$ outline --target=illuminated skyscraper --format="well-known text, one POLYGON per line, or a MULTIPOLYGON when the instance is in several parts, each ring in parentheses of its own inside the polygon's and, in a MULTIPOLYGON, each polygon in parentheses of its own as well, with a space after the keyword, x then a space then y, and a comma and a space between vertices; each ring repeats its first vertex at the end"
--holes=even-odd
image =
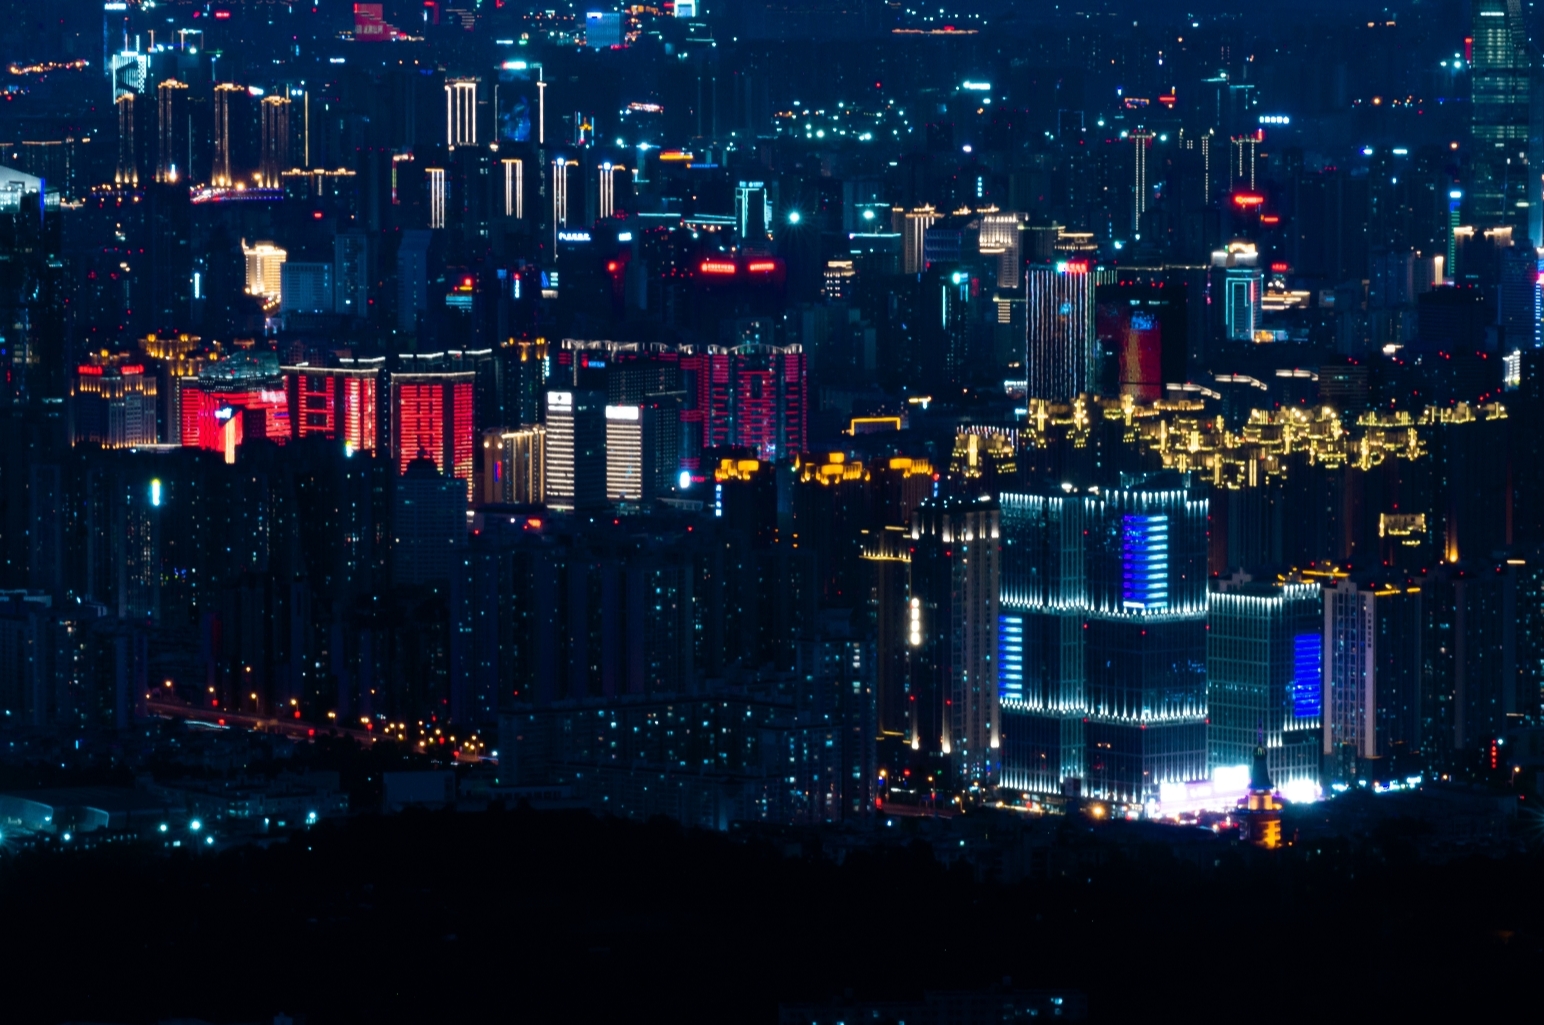
POLYGON ((1225 292, 1225 325, 1228 339, 1234 341, 1253 341, 1262 316, 1263 293, 1263 272, 1257 267, 1228 267, 1225 272, 1223 283, 1225 292))
POLYGON ((1532 168, 1534 144, 1530 140, 1531 100, 1533 73, 1522 0, 1476 0, 1472 3, 1471 132, 1474 147, 1467 196, 1469 222, 1482 227, 1513 226, 1515 237, 1539 241, 1540 182, 1532 168))
MULTIPOLYGON (((1427 693, 1426 679, 1434 673, 1439 679, 1453 671, 1459 658, 1455 623, 1462 618, 1453 588, 1431 584, 1417 589, 1359 577, 1340 580, 1323 589, 1324 676, 1322 734, 1326 782, 1357 778, 1360 762, 1428 748, 1427 758, 1451 744, 1450 734, 1437 743, 1436 732, 1448 733, 1455 724, 1452 694, 1427 693), (1436 631, 1426 629, 1431 622, 1439 624, 1436 631)), ((1501 616, 1491 617, 1499 627, 1501 616)))
POLYGON ((374 453, 378 449, 380 371, 375 368, 316 367, 301 365, 284 367, 283 372, 291 422, 291 436, 296 439, 318 435, 344 444, 350 452, 374 453))
POLYGON ((545 479, 547 504, 551 509, 565 511, 586 511, 604 508, 607 500, 607 472, 605 398, 602 392, 581 390, 546 392, 545 441, 545 479))
POLYGON ((1058 488, 1032 494, 1001 495, 1002 562, 998 673, 1003 722, 1002 785, 1009 790, 1040 794, 1075 793, 1085 776, 1084 725, 1086 716, 1084 638, 1086 626, 1088 529, 1099 509, 1096 496, 1058 488))
POLYGON ((1004 495, 1000 657, 996 676, 1004 712, 1003 782, 1008 788, 1039 793, 1076 793, 1135 806, 1158 798, 1161 786, 1207 778, 1206 591, 1207 503, 1204 490, 1184 475, 1168 472, 1124 481, 1120 488, 1078 490, 1069 484, 1035 493, 1004 495))
POLYGON ((978 239, 978 250, 981 255, 994 255, 998 257, 997 279, 1000 287, 1017 287, 1021 262, 1021 226, 1024 220, 1023 215, 1018 213, 990 213, 981 215, 978 239))
POLYGON ((157 158, 155 178, 157 182, 172 183, 187 179, 191 170, 189 133, 188 86, 177 79, 165 79, 157 86, 157 158))
POLYGON ((157 441, 157 378, 152 374, 147 375, 142 364, 84 365, 77 368, 72 384, 70 415, 72 442, 77 445, 84 442, 97 443, 106 449, 154 445, 157 441))
POLYGON ((1257 743, 1265 745, 1270 775, 1285 792, 1295 797, 1311 797, 1319 784, 1323 685, 1323 611, 1318 584, 1261 580, 1240 574, 1220 582, 1208 596, 1207 662, 1208 756, 1210 771, 1250 766, 1257 743))
POLYGON ((902 220, 903 252, 903 274, 920 274, 925 268, 925 238, 927 230, 942 216, 931 206, 926 206, 905 212, 902 220))
POLYGON ((231 137, 232 104, 239 104, 246 91, 244 87, 231 82, 222 82, 214 86, 214 161, 209 184, 215 187, 230 187, 233 183, 231 151, 232 142, 231 137))
POLYGON ((1257 156, 1259 143, 1263 140, 1260 132, 1230 138, 1231 150, 1230 173, 1232 188, 1245 188, 1251 190, 1257 187, 1257 156))
POLYGON ((1030 267, 1027 272, 1026 296, 1028 317, 1026 361, 1029 398, 1067 402, 1076 396, 1096 390, 1095 274, 1087 261, 1075 260, 1030 267))
POLYGON ((949 767, 950 784, 960 790, 994 785, 999 779, 1001 735, 997 664, 999 643, 1000 519, 997 505, 988 502, 925 504, 912 514, 909 592, 904 611, 909 652, 908 690, 911 715, 908 740, 912 750, 923 756, 940 756, 949 767))
POLYGON ((259 169, 259 184, 269 187, 278 187, 281 183, 281 175, 289 167, 289 124, 291 104, 287 97, 275 94, 264 97, 261 103, 261 151, 259 169))
POLYGON ((761 181, 742 181, 738 182, 735 193, 736 224, 741 246, 764 247, 771 218, 771 204, 765 183, 761 181))
POLYGON ((1132 232, 1138 239, 1141 235, 1142 220, 1147 208, 1149 193, 1147 165, 1148 152, 1155 134, 1142 128, 1130 133, 1129 138, 1134 147, 1133 158, 1134 164, 1132 232))
POLYGON ((475 441, 473 401, 475 373, 471 372, 394 373, 391 377, 391 455, 400 473, 405 472, 409 463, 420 456, 430 459, 443 473, 464 482, 470 501, 473 476, 475 441))
POLYGON ((514 158, 505 158, 501 160, 504 171, 504 216, 519 219, 524 219, 524 201, 523 160, 514 158))
POLYGON ((446 171, 441 168, 427 168, 425 173, 429 192, 429 228, 434 229, 443 229, 446 225, 446 171))
POLYGON ((681 370, 696 377, 696 404, 693 422, 701 421, 701 448, 735 446, 755 449, 761 459, 774 460, 803 452, 807 445, 808 415, 808 387, 806 358, 802 347, 749 344, 732 348, 711 347, 681 359, 681 370))
POLYGON ((642 405, 607 405, 604 409, 606 436, 607 498, 614 502, 640 503, 653 496, 653 467, 645 467, 645 458, 653 455, 652 447, 645 442, 647 426, 642 405))
POLYGON ((137 154, 135 139, 135 95, 129 91, 117 96, 114 101, 118 125, 118 156, 114 182, 121 187, 133 187, 138 185, 137 154))
POLYGON ((452 78, 445 83, 447 128, 446 140, 448 148, 477 145, 477 100, 478 80, 474 78, 452 78))
POLYGON ((1100 490, 1100 514, 1090 530, 1087 650, 1087 794, 1124 803, 1143 803, 1156 796, 1161 785, 1207 778, 1206 718, 1207 500, 1205 489, 1182 474, 1168 472, 1126 481, 1120 488, 1100 490))
POLYGON ((282 296, 282 269, 287 259, 287 252, 270 242, 259 242, 249 247, 243 244, 243 253, 246 265, 246 292, 263 300, 265 304, 277 305, 282 296))
POLYGON ((545 477, 545 429, 541 424, 518 430, 491 429, 483 434, 483 460, 482 501, 491 504, 544 504, 546 500, 545 477))

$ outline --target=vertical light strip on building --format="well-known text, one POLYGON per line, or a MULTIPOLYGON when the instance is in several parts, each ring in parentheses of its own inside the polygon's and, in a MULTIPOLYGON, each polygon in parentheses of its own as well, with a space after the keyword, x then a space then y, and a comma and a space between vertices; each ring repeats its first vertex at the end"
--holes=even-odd
POLYGON ((1166 515, 1125 515, 1122 520, 1121 550, 1122 554, 1122 609, 1144 612, 1164 611, 1168 606, 1168 556, 1169 552, 1168 519, 1166 515))
POLYGON ((1294 639, 1294 670, 1292 694, 1293 715, 1297 718, 1316 718, 1322 713, 1322 663, 1323 641, 1321 635, 1314 633, 1297 635, 1294 639))

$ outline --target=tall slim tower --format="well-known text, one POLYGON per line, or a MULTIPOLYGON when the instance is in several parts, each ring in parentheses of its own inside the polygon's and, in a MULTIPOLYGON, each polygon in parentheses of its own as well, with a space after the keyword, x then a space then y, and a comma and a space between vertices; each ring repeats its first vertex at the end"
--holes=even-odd
POLYGON ((478 80, 474 78, 457 78, 447 80, 445 85, 447 118, 447 147, 454 148, 460 146, 475 146, 477 142, 477 126, 476 113, 478 80))
POLYGON ((233 96, 245 92, 245 88, 234 83, 218 83, 214 88, 214 160, 210 181, 211 186, 229 188, 233 183, 231 158, 230 109, 233 96))
POLYGON ((135 143, 135 95, 131 92, 124 92, 117 96, 114 102, 117 113, 118 125, 118 157, 114 181, 117 186, 134 187, 138 185, 138 176, 135 143))
POLYGON ((282 172, 289 166, 289 126, 291 103, 288 98, 280 95, 268 95, 261 102, 261 156, 259 174, 261 184, 270 188, 280 185, 282 172))
POLYGON ((188 85, 176 79, 165 79, 157 86, 157 160, 155 177, 157 182, 174 183, 187 177, 191 170, 188 160, 189 150, 189 115, 187 109, 188 85))
POLYGON ((1134 147, 1133 217, 1132 230, 1134 236, 1140 238, 1143 216, 1147 208, 1148 192, 1147 153, 1155 133, 1142 129, 1130 133, 1129 138, 1134 147))
POLYGON ((1533 73, 1521 0, 1473 0, 1471 87, 1471 134, 1473 149, 1467 194, 1470 222, 1482 227, 1513 226, 1515 239, 1526 234, 1531 241, 1539 241, 1540 184, 1531 171, 1530 114, 1533 73))
POLYGON ((1026 289, 1028 318, 1026 362, 1029 398, 1065 402, 1094 389, 1096 383, 1095 276, 1087 260, 1069 260, 1050 265, 1039 265, 1028 268, 1026 289))
POLYGON ((1000 515, 995 502, 950 502, 924 505, 912 513, 910 579, 906 610, 911 748, 920 754, 940 756, 948 765, 951 785, 959 790, 996 785, 1000 771, 1001 725, 997 681, 997 660, 999 651, 1000 515))

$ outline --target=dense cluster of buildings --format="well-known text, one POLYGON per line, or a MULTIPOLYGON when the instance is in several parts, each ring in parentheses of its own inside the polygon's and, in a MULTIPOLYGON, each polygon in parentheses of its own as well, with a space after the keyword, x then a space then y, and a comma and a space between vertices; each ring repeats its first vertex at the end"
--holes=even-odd
POLYGON ((1275 35, 1237 19, 1129 22, 987 3, 937 16, 861 1, 677 3, 595 11, 362 4, 340 10, 106 3, 100 24, 20 30, 0 130, 0 721, 25 751, 62 736, 100 745, 146 716, 236 716, 441 745, 452 728, 513 787, 554 787, 595 809, 703 823, 847 821, 887 807, 932 814, 984 801, 1042 810, 1090 800, 1137 815, 1312 799, 1341 787, 1433 776, 1508 781, 1507 737, 1544 723, 1544 413, 1535 55, 1517 0, 1430 5, 1337 35, 1334 16, 1275 35), (1333 88, 1294 77, 1305 52, 1337 67, 1333 88))

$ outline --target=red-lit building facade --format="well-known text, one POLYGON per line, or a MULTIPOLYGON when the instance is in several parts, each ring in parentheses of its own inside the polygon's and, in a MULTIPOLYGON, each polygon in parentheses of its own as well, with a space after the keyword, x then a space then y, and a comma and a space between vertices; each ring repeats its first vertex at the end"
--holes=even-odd
POLYGON ((296 439, 314 436, 341 441, 353 452, 374 453, 379 448, 380 414, 378 403, 382 373, 375 367, 316 367, 302 365, 285 367, 283 371, 285 390, 291 414, 290 421, 291 436, 296 439))
POLYGON ((466 482, 470 499, 475 449, 474 390, 475 373, 456 372, 393 374, 390 385, 391 454, 400 475, 411 461, 421 455, 433 461, 441 472, 466 482))
POLYGON ((290 438, 289 405, 284 390, 277 386, 213 387, 196 379, 179 379, 180 389, 177 412, 182 446, 224 452, 227 461, 234 461, 236 447, 246 438, 264 437, 283 445, 290 438))
POLYGON ((807 446, 808 416, 807 357, 799 345, 779 346, 756 344, 732 348, 708 347, 682 358, 682 369, 694 379, 695 409, 682 417, 700 432, 702 449, 731 446, 753 448, 762 460, 776 460, 802 452, 807 446))

